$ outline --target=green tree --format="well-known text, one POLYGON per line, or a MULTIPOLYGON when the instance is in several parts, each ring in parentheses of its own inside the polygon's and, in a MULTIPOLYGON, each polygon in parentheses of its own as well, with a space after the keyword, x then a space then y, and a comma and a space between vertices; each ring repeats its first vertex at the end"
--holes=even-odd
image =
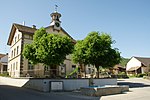
POLYGON ((126 67, 126 65, 130 59, 127 58, 123 58, 122 56, 120 63, 120 64, 122 67, 126 67))
POLYGON ((94 32, 90 32, 92 33, 89 33, 87 37, 83 40, 79 42, 78 41, 75 47, 75 49, 78 48, 76 49, 78 50, 74 50, 73 54, 73 58, 75 62, 80 61, 85 64, 90 64, 95 65, 96 69, 97 67, 98 73, 98 79, 99 77, 99 67, 101 66, 105 68, 114 66, 114 65, 119 63, 120 61, 120 53, 117 49, 113 49, 111 45, 114 43, 114 42, 111 37, 111 36, 105 33, 94 32))
POLYGON ((34 35, 33 40, 34 41, 30 44, 26 44, 24 47, 23 52, 23 56, 27 59, 34 64, 41 63, 42 63, 51 67, 56 67, 56 66, 61 64, 66 58, 66 56, 72 53, 74 46, 73 42, 72 41, 69 37, 65 36, 62 36, 57 34, 47 33, 45 29, 44 28, 40 28, 42 29, 37 30, 34 35))
MULTIPOLYGON (((84 45, 82 40, 78 40, 74 48, 73 55, 72 53, 72 58, 74 62, 79 64, 80 71, 83 71, 84 69, 83 63, 85 66, 87 63, 85 59, 86 55, 85 54, 85 50, 86 46, 84 45)), ((85 74, 86 76, 86 71, 85 74)))

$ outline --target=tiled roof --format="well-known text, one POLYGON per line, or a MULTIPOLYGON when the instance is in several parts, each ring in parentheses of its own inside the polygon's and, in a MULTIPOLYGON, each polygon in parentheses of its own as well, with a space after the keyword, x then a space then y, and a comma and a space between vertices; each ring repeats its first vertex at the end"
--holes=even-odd
POLYGON ((135 66, 137 67, 132 67, 126 71, 133 71, 138 69, 142 66, 135 66))
POLYGON ((0 63, 4 63, 2 64, 7 63, 8 63, 8 55, 3 56, 0 60, 0 63))
POLYGON ((21 32, 25 33, 34 34, 34 33, 37 29, 26 26, 14 23, 12 26, 10 34, 8 40, 7 44, 10 45, 11 45, 11 43, 13 39, 16 29, 17 29, 21 32))
POLYGON ((33 33, 34 35, 34 33, 37 29, 31 27, 25 26, 18 24, 14 23, 13 25, 21 32, 29 33, 33 33))
MULTIPOLYGON (((70 38, 72 39, 73 43, 76 43, 76 40, 71 37, 61 26, 61 29, 64 33, 65 34, 70 38)), ((44 27, 47 29, 48 28, 53 28, 53 26, 44 27)))
POLYGON ((118 68, 124 69, 126 68, 118 64, 113 67, 115 69, 120 69, 118 68))
POLYGON ((150 65, 150 58, 140 57, 133 57, 140 61, 143 65, 149 67, 150 65))
MULTIPOLYGON (((12 26, 11 30, 7 44, 10 45, 11 45, 11 43, 13 39, 16 29, 17 29, 21 32, 23 33, 34 34, 34 33, 37 29, 30 27, 18 24, 14 23, 12 26)), ((66 35, 72 39, 75 44, 77 42, 64 30, 61 26, 61 29, 66 35)), ((45 27, 48 28, 52 28, 52 26, 47 26, 49 27, 45 27)))
POLYGON ((4 57, 6 55, 4 54, 0 54, 0 58, 4 57))

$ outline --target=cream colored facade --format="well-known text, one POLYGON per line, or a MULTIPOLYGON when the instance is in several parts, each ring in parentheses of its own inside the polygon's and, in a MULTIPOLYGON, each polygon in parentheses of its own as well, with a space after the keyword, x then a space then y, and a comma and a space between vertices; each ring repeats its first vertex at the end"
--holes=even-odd
MULTIPOLYGON (((66 56, 66 58, 63 64, 59 66, 56 67, 56 69, 51 69, 47 66, 42 65, 44 64, 40 64, 34 65, 34 66, 29 63, 27 59, 24 59, 23 55, 22 54, 23 48, 25 44, 29 44, 32 43, 33 39, 34 32, 37 30, 35 26, 34 27, 30 27, 22 25, 17 24, 13 24, 11 30, 8 41, 8 43, 7 43, 10 47, 10 51, 8 57, 8 71, 10 76, 13 77, 17 78, 18 77, 49 77, 50 73, 54 72, 53 71, 53 70, 57 70, 55 71, 58 77, 59 76, 64 77, 73 71, 73 70, 78 66, 71 61, 71 57, 70 55, 66 56)), ((75 42, 75 41, 61 26, 61 22, 59 19, 61 16, 61 14, 57 12, 55 12, 51 14, 51 16, 52 20, 50 26, 49 26, 45 28, 48 33, 58 34, 63 35, 65 35, 69 37, 75 42)), ((87 75, 92 73, 93 72, 92 70, 96 68, 92 66, 93 67, 86 67, 86 69, 87 75)))
MULTIPOLYGON (((45 66, 42 64, 38 64, 34 66, 29 63, 28 60, 23 58, 22 53, 24 44, 28 44, 32 43, 33 39, 34 32, 36 31, 35 27, 30 27, 22 25, 17 24, 13 24, 7 44, 10 45, 10 51, 8 57, 8 71, 10 76, 13 77, 26 77, 30 76, 35 77, 44 77, 49 76, 50 72, 48 71, 50 70, 49 67, 45 66)), ((66 35, 73 39, 61 26, 56 26, 55 23, 56 22, 60 24, 61 23, 58 19, 60 14, 56 12, 55 12, 51 14, 52 20, 51 25, 45 28, 48 33, 52 33, 57 34, 66 35)), ((70 55, 68 55, 65 60, 63 65, 58 66, 56 69, 57 71, 57 75, 65 77, 68 74, 72 71, 73 71, 72 65, 75 66, 77 66, 76 65, 72 63, 70 55)))
POLYGON ((22 37, 22 33, 17 30, 19 29, 16 29, 14 36, 12 40, 12 42, 10 46, 10 52, 8 56, 8 71, 10 76, 13 77, 20 77, 20 69, 19 65, 20 67, 21 55, 21 49, 22 37))

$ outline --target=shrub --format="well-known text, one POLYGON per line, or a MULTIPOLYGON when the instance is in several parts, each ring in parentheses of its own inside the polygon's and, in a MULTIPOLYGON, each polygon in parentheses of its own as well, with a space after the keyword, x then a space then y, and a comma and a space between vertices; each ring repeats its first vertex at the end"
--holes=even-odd
POLYGON ((125 72, 121 72, 117 75, 126 75, 126 73, 125 72))
POLYGON ((117 75, 111 75, 112 78, 129 78, 125 72, 121 72, 117 75))
POLYGON ((140 77, 147 76, 147 74, 145 73, 141 73, 139 74, 135 77, 140 77))
POLYGON ((0 74, 0 76, 9 77, 9 76, 8 72, 3 72, 5 73, 0 74))

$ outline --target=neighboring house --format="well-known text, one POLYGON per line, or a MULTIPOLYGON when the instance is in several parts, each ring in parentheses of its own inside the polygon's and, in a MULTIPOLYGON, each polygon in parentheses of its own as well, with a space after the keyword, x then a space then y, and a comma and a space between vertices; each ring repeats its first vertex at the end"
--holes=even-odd
POLYGON ((126 70, 128 74, 137 74, 150 72, 150 58, 140 57, 132 57, 128 62, 126 66, 126 70))
POLYGON ((0 54, 0 74, 6 73, 7 71, 8 59, 8 54, 4 55, 6 54, 0 54))
POLYGON ((126 74, 126 68, 121 66, 122 65, 117 64, 119 65, 116 65, 112 68, 113 72, 112 70, 113 74, 115 74, 116 75, 120 73, 125 72, 126 74))
POLYGON ((97 69, 95 68, 96 67, 90 64, 86 65, 83 65, 83 69, 81 69, 81 76, 80 74, 81 78, 85 78, 96 77, 96 75, 97 69), (91 77, 91 75, 92 75, 92 76, 91 77))

